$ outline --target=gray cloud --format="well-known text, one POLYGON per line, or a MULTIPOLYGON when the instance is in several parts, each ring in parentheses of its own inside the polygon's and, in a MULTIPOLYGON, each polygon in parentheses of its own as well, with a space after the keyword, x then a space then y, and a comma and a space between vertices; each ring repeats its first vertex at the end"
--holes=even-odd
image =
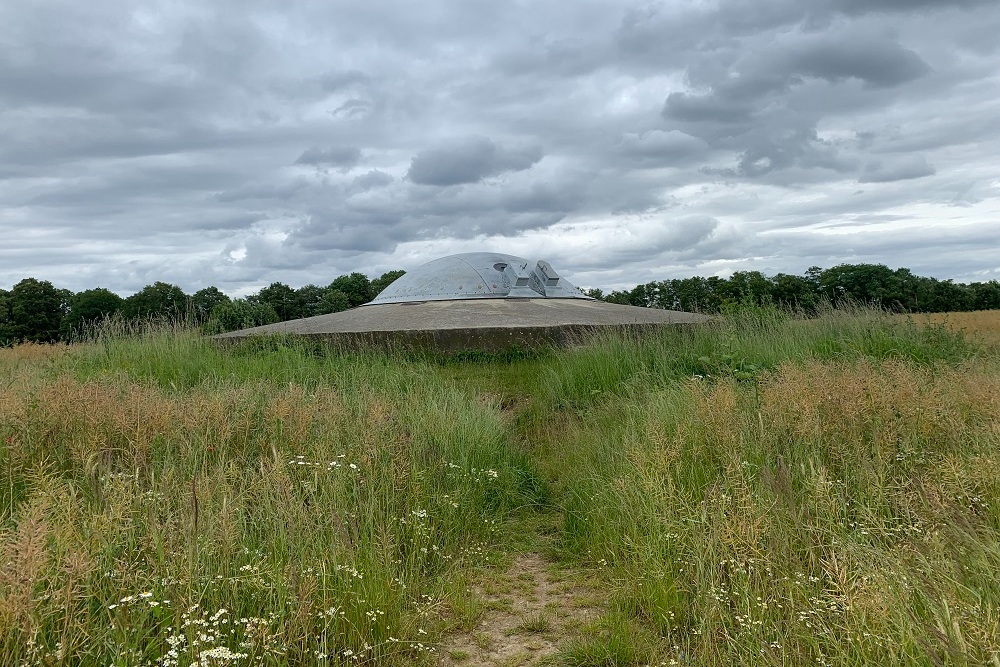
POLYGON ((969 9, 989 3, 992 0, 834 0, 830 5, 835 9, 851 15, 856 15, 874 12, 909 12, 918 11, 922 9, 933 10, 969 9))
POLYGON ((478 182, 484 178, 511 171, 521 171, 529 168, 543 158, 541 146, 534 145, 516 148, 502 148, 486 137, 476 136, 451 141, 442 146, 421 151, 412 160, 407 176, 412 182, 425 185, 446 186, 478 182))
POLYGON ((623 154, 636 157, 669 160, 681 159, 693 155, 704 153, 708 147, 705 141, 676 130, 665 131, 659 130, 651 130, 643 133, 627 133, 622 136, 619 142, 619 146, 623 154))
POLYGON ((298 165, 309 165, 322 167, 333 166, 348 171, 359 163, 362 154, 360 148, 347 146, 339 146, 327 148, 312 147, 304 151, 294 163, 298 165))
POLYGON ((359 191, 365 191, 389 185, 394 180, 392 176, 380 170, 372 170, 364 174, 360 175, 353 179, 352 184, 353 188, 359 191))
POLYGON ((801 75, 817 77, 832 82, 854 78, 876 87, 892 87, 911 81, 928 73, 931 69, 917 53, 879 36, 870 36, 860 39, 856 36, 836 35, 826 39, 814 40, 791 47, 781 58, 786 62, 789 76, 801 75))
POLYGON ((883 183, 921 178, 935 174, 935 170, 923 156, 911 156, 886 164, 880 161, 871 162, 865 167, 858 179, 860 183, 883 183))
POLYGON ((319 76, 317 80, 321 87, 325 92, 330 93, 358 84, 362 84, 370 82, 370 77, 363 72, 358 70, 341 70, 339 71, 329 71, 319 76))
POLYGON ((680 92, 673 92, 668 95, 661 114, 668 119, 694 123, 705 122, 734 123, 740 122, 745 123, 749 122, 753 114, 753 108, 747 105, 713 95, 696 95, 680 92))
POLYGON ((591 284, 607 288, 667 277, 748 269, 800 272, 812 264, 895 260, 943 278, 1000 277, 988 240, 1000 196, 995 165, 1000 139, 994 128, 1000 112, 1000 8, 994 0, 723 0, 707 3, 583 0, 570 12, 553 0, 522 7, 483 1, 338 5, 310 0, 292 6, 265 0, 214 3, 108 0, 93 6, 52 0, 0 6, 0 137, 0 288, 31 274, 77 290, 101 284, 126 294, 163 278, 193 290, 212 283, 235 294, 273 282, 321 283, 343 272, 407 268, 409 262, 487 245, 532 254, 545 247, 567 273, 581 266, 591 284), (940 250, 934 236, 947 234, 947 250, 940 250))

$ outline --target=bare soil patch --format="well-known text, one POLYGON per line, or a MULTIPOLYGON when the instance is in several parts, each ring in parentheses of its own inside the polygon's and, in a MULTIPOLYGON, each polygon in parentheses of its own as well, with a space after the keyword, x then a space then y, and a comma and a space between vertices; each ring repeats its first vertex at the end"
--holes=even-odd
POLYGON ((472 630, 456 632, 445 637, 438 651, 440 666, 492 666, 515 667, 550 664, 562 643, 579 635, 588 625, 599 617, 607 602, 592 580, 587 580, 583 572, 563 569, 537 553, 527 553, 517 556, 507 571, 474 583, 469 593, 483 606, 472 630))

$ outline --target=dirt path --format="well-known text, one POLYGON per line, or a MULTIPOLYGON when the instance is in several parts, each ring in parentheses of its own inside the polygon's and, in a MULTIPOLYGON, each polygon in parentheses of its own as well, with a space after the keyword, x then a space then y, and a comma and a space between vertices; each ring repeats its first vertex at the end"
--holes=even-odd
POLYGON ((542 664, 557 653, 561 644, 578 636, 588 623, 597 619, 603 608, 604 600, 598 589, 578 572, 561 570, 538 553, 527 553, 518 556, 507 571, 475 584, 470 594, 476 596, 484 608, 472 630, 447 635, 439 649, 439 664, 443 666, 491 666, 516 667, 542 664))

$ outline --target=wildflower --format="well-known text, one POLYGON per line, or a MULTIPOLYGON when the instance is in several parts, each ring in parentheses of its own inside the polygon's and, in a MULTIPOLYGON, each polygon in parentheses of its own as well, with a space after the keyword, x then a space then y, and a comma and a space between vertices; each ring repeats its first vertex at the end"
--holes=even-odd
POLYGON ((212 665, 212 660, 219 660, 232 661, 244 659, 249 655, 244 653, 236 653, 225 647, 216 647, 203 651, 198 656, 198 661, 196 664, 205 666, 212 665))

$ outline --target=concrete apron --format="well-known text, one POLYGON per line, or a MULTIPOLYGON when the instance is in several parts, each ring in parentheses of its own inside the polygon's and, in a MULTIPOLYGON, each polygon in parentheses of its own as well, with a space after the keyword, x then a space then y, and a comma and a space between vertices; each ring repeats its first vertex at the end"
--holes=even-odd
POLYGON ((262 333, 238 337, 213 337, 213 342, 221 347, 228 347, 255 340, 263 340, 271 337, 292 336, 347 352, 353 352, 372 349, 387 351, 425 351, 451 353, 466 351, 499 352, 580 345, 601 334, 614 331, 630 336, 649 335, 665 326, 684 327, 696 326, 686 323, 670 325, 657 324, 588 326, 584 325, 520 328, 471 328, 465 329, 311 333, 300 334, 262 333))
POLYGON ((234 344, 252 337, 272 335, 292 335, 346 350, 375 349, 429 350, 450 353, 471 350, 493 352, 577 344, 601 332, 616 331, 638 334, 654 331, 664 326, 694 325, 711 319, 703 315, 612 304, 597 301, 538 299, 474 299, 465 300, 369 305, 338 313, 284 322, 219 335, 212 338, 220 345, 234 344))

